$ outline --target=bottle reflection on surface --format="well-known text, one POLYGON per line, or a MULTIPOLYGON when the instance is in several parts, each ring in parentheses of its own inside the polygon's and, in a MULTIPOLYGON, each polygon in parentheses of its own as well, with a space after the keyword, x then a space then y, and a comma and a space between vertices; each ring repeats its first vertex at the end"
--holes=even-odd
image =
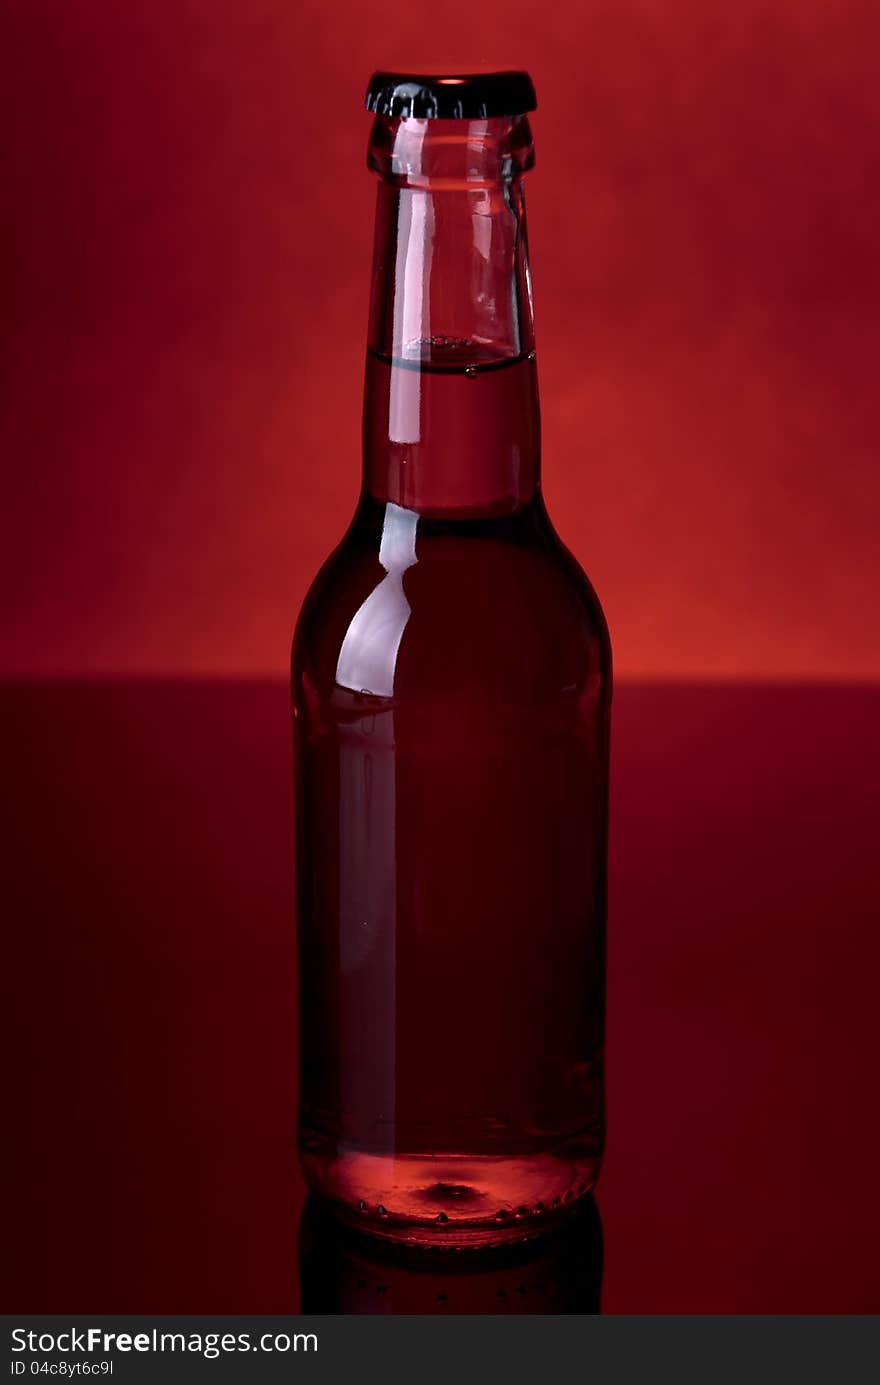
POLYGON ((300 1225, 300 1271, 303 1313, 358 1315, 405 1314, 415 1315, 454 1314, 478 1315, 599 1314, 603 1251, 601 1223, 594 1200, 587 1198, 583 1211, 558 1231, 543 1238, 489 1249, 435 1251, 373 1239, 340 1224, 311 1196, 305 1204, 300 1225))

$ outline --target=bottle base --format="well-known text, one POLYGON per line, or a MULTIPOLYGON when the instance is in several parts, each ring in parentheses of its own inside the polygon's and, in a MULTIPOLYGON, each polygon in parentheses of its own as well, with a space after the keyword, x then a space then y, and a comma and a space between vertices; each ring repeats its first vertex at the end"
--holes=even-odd
POLYGON ((543 1235, 582 1206, 595 1186, 601 1155, 585 1153, 582 1140, 557 1152, 508 1157, 481 1155, 378 1155, 338 1146, 328 1158, 308 1149, 301 1154, 306 1181, 328 1208, 343 1222, 383 1239, 439 1248, 481 1247, 543 1235))

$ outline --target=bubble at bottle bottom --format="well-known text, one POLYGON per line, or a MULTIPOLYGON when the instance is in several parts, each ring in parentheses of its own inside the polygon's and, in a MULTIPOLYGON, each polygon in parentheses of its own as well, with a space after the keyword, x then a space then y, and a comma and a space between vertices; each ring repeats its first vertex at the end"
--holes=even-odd
POLYGON ((312 1139, 300 1155, 309 1186, 339 1218, 373 1235, 417 1245, 451 1249, 492 1245, 541 1235, 583 1204, 596 1183, 601 1159, 601 1138, 581 1135, 553 1152, 509 1157, 482 1155, 375 1154, 340 1145, 318 1151, 312 1139))

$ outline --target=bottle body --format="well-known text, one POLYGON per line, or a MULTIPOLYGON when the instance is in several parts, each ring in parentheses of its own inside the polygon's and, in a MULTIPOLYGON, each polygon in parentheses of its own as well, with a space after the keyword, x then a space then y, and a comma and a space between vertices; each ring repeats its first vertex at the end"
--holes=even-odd
POLYGON ((413 295, 424 315, 426 246, 442 264, 438 227, 473 223, 475 240, 513 246, 508 267, 511 282, 523 283, 524 237, 515 195, 502 185, 478 189, 476 203, 443 205, 443 193, 474 198, 456 187, 427 190, 428 207, 408 187, 379 212, 393 243, 376 245, 380 272, 396 257, 392 303, 396 325, 386 351, 374 306, 365 400, 364 489, 349 531, 312 586, 298 623, 293 651, 301 1042, 299 1152, 308 1183, 342 1217, 379 1235, 430 1244, 481 1244, 538 1233, 575 1208, 595 1184, 602 1152, 606 829, 611 676, 608 634, 597 597, 549 523, 538 484, 538 420, 529 306, 502 347, 485 333, 412 329, 413 295), (487 231, 476 216, 502 219, 487 231))
POLYGON ((302 1036, 300 1136, 303 1167, 312 1189, 379 1234, 486 1241, 535 1230, 592 1188, 598 1171, 603 1137, 604 928, 609 677, 605 628, 593 594, 553 535, 538 501, 513 517, 415 522, 416 561, 402 573, 376 573, 387 509, 365 501, 351 531, 310 594, 300 623, 295 671, 300 965, 302 1036), (345 688, 335 681, 346 633, 367 599, 387 582, 389 615, 376 618, 370 641, 397 647, 393 692, 345 688), (409 611, 401 635, 393 608, 401 593, 409 611))

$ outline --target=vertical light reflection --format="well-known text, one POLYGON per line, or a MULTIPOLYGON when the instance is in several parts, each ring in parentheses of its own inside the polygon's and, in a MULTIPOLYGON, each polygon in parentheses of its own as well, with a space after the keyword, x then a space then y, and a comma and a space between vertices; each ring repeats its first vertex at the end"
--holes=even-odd
MULTIPOLYGON (((339 745, 339 947, 341 982, 346 998, 340 1042, 340 1101, 347 1118, 369 1129, 369 1145, 373 1153, 387 1153, 394 1149, 396 1086, 396 1013, 397 843, 395 718, 393 707, 367 704, 362 713, 341 727, 339 745)), ((335 676, 340 687, 384 698, 392 697, 398 650, 411 609, 402 589, 403 573, 417 561, 415 549, 418 514, 390 502, 386 505, 378 559, 387 573, 354 614, 343 639, 335 676)))
POLYGON ((389 502, 386 506, 378 559, 387 574, 356 611, 343 638, 337 663, 336 680, 341 687, 382 697, 392 697, 398 650, 411 609, 403 590, 403 572, 417 562, 415 547, 418 513, 389 502))

